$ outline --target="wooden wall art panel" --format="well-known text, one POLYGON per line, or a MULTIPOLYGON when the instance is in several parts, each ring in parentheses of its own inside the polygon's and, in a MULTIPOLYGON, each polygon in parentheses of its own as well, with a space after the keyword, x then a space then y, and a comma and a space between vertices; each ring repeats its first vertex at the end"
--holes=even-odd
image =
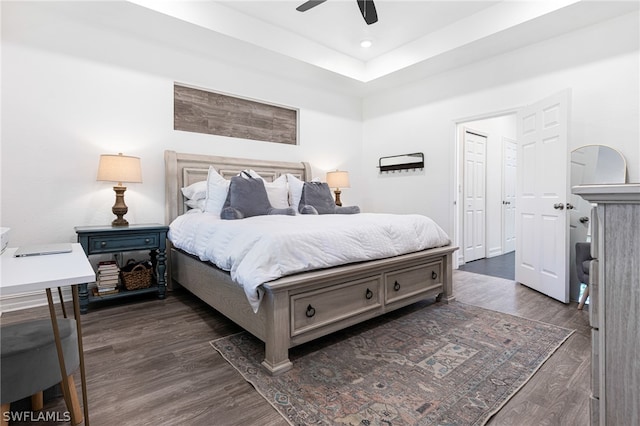
POLYGON ((297 110, 230 96, 204 90, 174 84, 174 129, 192 132, 271 142, 297 145, 297 110))

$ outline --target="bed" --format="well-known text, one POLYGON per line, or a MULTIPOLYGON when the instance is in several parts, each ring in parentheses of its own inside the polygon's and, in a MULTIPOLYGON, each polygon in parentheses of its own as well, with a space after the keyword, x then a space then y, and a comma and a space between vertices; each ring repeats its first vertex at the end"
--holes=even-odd
MULTIPOLYGON (((232 279, 230 273, 170 244, 168 277, 169 289, 180 285, 265 343, 265 357, 262 364, 271 374, 281 374, 292 367, 288 354, 290 348, 347 327, 427 298, 436 298, 444 303, 454 300, 452 284, 452 270, 453 252, 458 248, 451 245, 427 249, 382 259, 370 260, 289 275, 261 284, 262 296, 259 309, 255 313, 242 287, 232 279)), ((304 181, 311 180, 311 170, 308 163, 281 162, 179 153, 165 150, 166 210, 165 214, 168 225, 188 211, 181 189, 199 181, 206 180, 209 166, 213 166, 224 178, 230 178, 247 169, 254 170, 268 182, 284 174, 291 174, 304 181)))

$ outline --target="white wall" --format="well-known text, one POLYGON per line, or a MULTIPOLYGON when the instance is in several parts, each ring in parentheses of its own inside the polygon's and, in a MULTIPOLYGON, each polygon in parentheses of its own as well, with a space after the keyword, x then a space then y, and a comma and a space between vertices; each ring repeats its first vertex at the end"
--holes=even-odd
MULTIPOLYGON (((164 150, 267 159, 311 162, 315 174, 323 178, 327 170, 338 168, 353 171, 352 185, 358 187, 362 133, 361 100, 272 75, 265 69, 240 67, 218 60, 218 56, 234 56, 221 44, 207 47, 216 51, 216 56, 203 56, 197 52, 113 28, 108 22, 87 24, 54 4, 2 2, 2 226, 11 227, 11 246, 43 242, 75 241, 74 226, 108 224, 114 217, 111 212, 115 197, 111 183, 95 181, 99 154, 120 152, 141 157, 143 184, 129 184, 125 197, 130 211, 125 217, 132 223, 164 222, 164 150), (173 81, 273 103, 299 108, 300 141, 298 146, 212 136, 173 130, 173 81)), ((106 4, 80 3, 64 6, 99 12, 106 4)), ((358 191, 344 189, 344 197, 350 203, 359 204, 358 191)))
POLYGON ((567 88, 572 88, 572 113, 569 149, 588 144, 607 144, 619 150, 627 157, 630 181, 640 182, 640 89, 638 13, 632 13, 581 30, 398 88, 367 97, 364 101, 363 176, 367 191, 362 206, 371 211, 415 212, 430 215, 451 234, 454 227, 454 208, 455 122, 470 117, 510 110, 526 105, 567 88), (412 175, 402 174, 386 176, 379 174, 375 168, 379 157, 423 150, 426 158, 425 172, 412 175))

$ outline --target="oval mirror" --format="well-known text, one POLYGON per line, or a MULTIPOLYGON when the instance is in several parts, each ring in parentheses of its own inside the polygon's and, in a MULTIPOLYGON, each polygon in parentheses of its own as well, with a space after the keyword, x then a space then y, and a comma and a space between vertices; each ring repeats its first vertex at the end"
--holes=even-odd
MULTIPOLYGON (((620 152, 610 147, 599 145, 588 145, 576 149, 571 152, 570 179, 570 186, 585 184, 609 184, 626 183, 626 161, 620 152)), ((570 299, 575 300, 585 300, 581 297, 585 289, 585 283, 580 283, 578 277, 575 265, 575 247, 578 242, 591 242, 591 204, 581 197, 571 194, 571 203, 574 207, 570 215, 570 276, 571 280, 570 287, 570 299)))

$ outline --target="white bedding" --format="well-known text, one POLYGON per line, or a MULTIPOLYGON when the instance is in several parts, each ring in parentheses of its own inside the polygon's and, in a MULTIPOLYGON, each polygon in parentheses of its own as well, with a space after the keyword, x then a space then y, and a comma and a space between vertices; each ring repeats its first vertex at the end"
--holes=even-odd
POLYGON ((230 272, 232 279, 242 285, 254 312, 257 312, 262 294, 261 284, 295 273, 325 268, 356 262, 390 257, 449 244, 450 238, 433 220, 425 216, 364 213, 352 215, 340 215, 257 216, 240 220, 222 220, 214 214, 193 212, 179 217, 171 223, 168 236, 174 246, 198 257, 202 260, 211 262, 219 268, 230 272))

